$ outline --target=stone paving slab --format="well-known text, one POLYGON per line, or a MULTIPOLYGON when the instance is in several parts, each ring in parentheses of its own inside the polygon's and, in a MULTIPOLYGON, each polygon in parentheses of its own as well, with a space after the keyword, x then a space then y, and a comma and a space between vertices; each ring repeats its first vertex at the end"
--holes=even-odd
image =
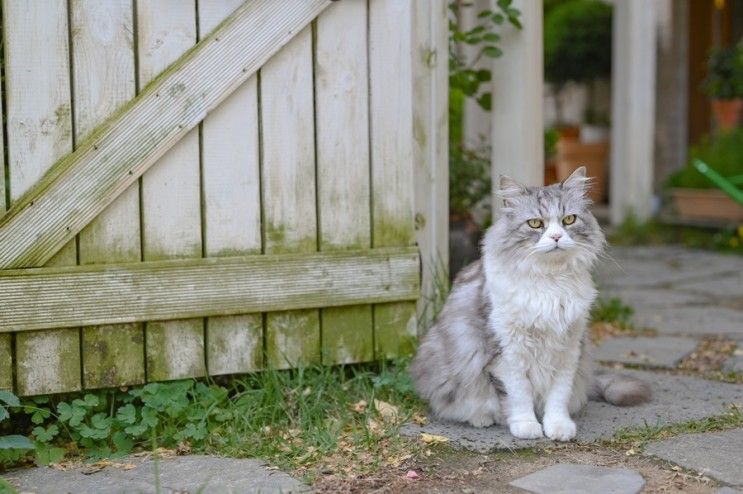
MULTIPOLYGON (((723 372, 729 373, 730 372, 743 373, 743 354, 739 355, 736 355, 730 358, 724 363, 722 368, 723 372)), ((737 348, 736 352, 741 352, 741 350, 737 348)))
POLYGON ((619 337, 606 340, 595 349, 594 356, 597 360, 609 362, 618 362, 628 364, 636 364, 656 367, 675 368, 679 362, 696 348, 698 342, 689 338, 665 336, 657 337, 619 337))
POLYGON ((645 450, 646 453, 701 473, 718 481, 737 487, 743 487, 743 429, 736 429, 722 432, 684 435, 648 444, 645 450))
POLYGON ((676 284, 675 288, 684 292, 701 294, 714 297, 725 298, 739 296, 743 294, 743 272, 734 272, 702 280, 681 282, 676 284))
POLYGON ((706 302, 711 302, 711 300, 697 294, 668 289, 654 288, 607 288, 600 291, 600 297, 605 300, 613 298, 619 298, 623 304, 635 308, 679 306, 689 304, 698 304, 706 302))
POLYGON ((538 494, 594 494, 598 493, 625 494, 638 494, 644 486, 645 481, 639 473, 633 470, 574 464, 557 464, 541 470, 511 482, 510 485, 538 494))
POLYGON ((608 253, 609 257, 598 266, 596 278, 601 287, 655 287, 662 288, 674 283, 712 279, 728 273, 740 272, 743 268, 743 258, 687 249, 680 247, 659 246, 655 247, 614 248, 608 253))
MULTIPOLYGON (((739 385, 699 379, 687 376, 676 376, 644 371, 622 370, 623 374, 631 375, 649 382, 654 393, 651 403, 635 407, 616 407, 603 402, 590 402, 576 419, 578 429, 577 438, 578 442, 593 442, 600 439, 610 439, 618 429, 630 427, 661 426, 720 415, 728 411, 729 403, 743 404, 743 385, 739 385)), ((485 453, 497 449, 514 449, 530 447, 542 443, 551 443, 549 439, 529 440, 514 439, 504 426, 495 426, 484 428, 476 428, 465 425, 438 421, 432 421, 424 426, 408 424, 400 431, 405 435, 414 437, 423 432, 447 437, 454 445, 467 449, 485 453)))
POLYGON ((157 492, 165 494, 208 493, 288 493, 308 492, 310 488, 282 472, 267 469, 264 463, 258 460, 225 458, 195 455, 155 460, 133 457, 117 460, 122 463, 132 463, 138 466, 130 470, 108 467, 93 473, 86 467, 63 471, 47 467, 23 469, 3 474, 3 478, 24 493, 51 494, 85 493, 108 494, 153 493, 157 492))
POLYGON ((725 335, 735 339, 743 337, 743 311, 734 310, 725 307, 709 306, 686 306, 682 307, 656 308, 638 308, 633 318, 635 327, 656 329, 659 333, 680 335, 699 336, 725 335))
POLYGON ((716 493, 714 494, 743 494, 743 491, 742 491, 728 487, 723 487, 714 492, 716 493))

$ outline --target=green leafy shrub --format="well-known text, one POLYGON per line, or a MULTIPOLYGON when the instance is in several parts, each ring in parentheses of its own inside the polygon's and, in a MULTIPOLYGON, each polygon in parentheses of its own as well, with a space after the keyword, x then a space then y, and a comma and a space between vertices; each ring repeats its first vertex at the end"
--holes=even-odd
POLYGON ((612 7, 601 0, 570 0, 549 6, 544 23, 544 48, 545 76, 548 81, 560 87, 569 81, 580 82, 590 82, 598 78, 607 77, 611 71, 612 7))
POLYGON ((714 98, 723 99, 732 99, 743 97, 743 48, 737 45, 729 47, 719 48, 712 50, 708 58, 708 74, 703 83, 703 88, 707 94, 714 98))
POLYGON ((587 123, 608 124, 608 118, 595 110, 593 82, 599 79, 608 78, 611 72, 612 30, 612 6, 603 1, 599 0, 555 0, 544 3, 544 69, 545 79, 553 85, 558 123, 563 121, 559 94, 569 81, 588 84, 589 93, 587 115, 587 123))
POLYGON ((692 166, 693 160, 698 159, 704 162, 724 177, 731 177, 743 174, 743 129, 736 129, 729 132, 721 133, 705 136, 698 144, 691 147, 689 151, 689 159, 685 167, 670 176, 667 182, 668 187, 711 189, 716 187, 713 183, 692 166))
POLYGON ((450 214, 465 214, 471 210, 473 206, 489 195, 491 189, 490 176, 490 156, 489 149, 485 147, 479 150, 469 150, 461 146, 451 146, 449 155, 450 191, 449 189, 450 214))

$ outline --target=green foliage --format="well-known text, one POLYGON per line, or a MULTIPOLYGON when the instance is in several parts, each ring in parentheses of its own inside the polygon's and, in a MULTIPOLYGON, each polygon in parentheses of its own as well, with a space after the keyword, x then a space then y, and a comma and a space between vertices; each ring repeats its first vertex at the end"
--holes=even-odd
POLYGON ((632 328, 632 318, 634 311, 632 308, 626 305, 618 298, 612 298, 610 299, 599 299, 592 308, 591 313, 591 320, 594 322, 606 322, 611 323, 621 328, 632 328))
POLYGON ((743 174, 743 129, 736 129, 729 132, 719 133, 706 136, 696 145, 691 147, 689 151, 689 159, 685 167, 669 177, 667 184, 670 187, 710 189, 717 188, 714 184, 691 165, 694 159, 700 159, 721 175, 728 178, 743 174))
POLYGON ((548 81, 559 87, 570 81, 581 83, 587 83, 599 78, 609 77, 611 68, 612 6, 600 0, 569 0, 545 2, 544 36, 544 52, 545 76, 548 81))
POLYGON ((450 149, 449 162, 450 183, 449 192, 450 213, 464 214, 470 211, 474 205, 489 195, 491 189, 490 174, 490 155, 488 147, 475 151, 466 149, 462 146, 452 145, 450 149))
POLYGON ((478 61, 483 57, 496 58, 502 56, 502 51, 498 46, 501 38, 497 28, 507 22, 520 29, 520 11, 511 7, 512 0, 497 0, 497 11, 486 9, 477 14, 478 24, 467 31, 460 30, 456 20, 460 15, 462 9, 471 8, 473 5, 454 1, 448 5, 454 16, 449 22, 449 81, 450 91, 456 94, 474 98, 482 108, 489 111, 491 106, 491 92, 480 90, 483 83, 491 81, 492 75, 491 70, 474 68, 478 61), (458 52, 461 44, 475 46, 480 49, 472 60, 467 60, 458 52))
POLYGON ((703 83, 703 88, 708 95, 720 99, 732 99, 743 97, 743 48, 739 45, 728 47, 718 48, 711 51, 708 58, 708 74, 703 83))
POLYGON ((559 131, 555 128, 550 128, 544 130, 544 155, 547 160, 551 159, 556 157, 557 151, 557 143, 559 139, 559 131))
POLYGON ((88 458, 119 457, 139 449, 184 447, 189 450, 246 457, 259 456, 285 466, 315 462, 336 451, 351 438, 373 448, 381 436, 388 442, 402 440, 392 437, 392 430, 370 431, 369 421, 376 413, 374 408, 355 413, 353 406, 362 400, 372 404, 375 399, 393 403, 399 408, 400 420, 408 418, 419 406, 403 361, 399 366, 389 365, 350 367, 320 367, 287 371, 265 371, 233 380, 223 386, 192 380, 150 384, 124 392, 116 390, 102 391, 64 399, 37 396, 19 403, 16 397, 10 410, 13 420, 8 423, 15 435, 2 437, 15 448, 7 451, 0 447, 0 467, 25 462, 32 454, 37 465, 61 462, 67 449, 88 458))

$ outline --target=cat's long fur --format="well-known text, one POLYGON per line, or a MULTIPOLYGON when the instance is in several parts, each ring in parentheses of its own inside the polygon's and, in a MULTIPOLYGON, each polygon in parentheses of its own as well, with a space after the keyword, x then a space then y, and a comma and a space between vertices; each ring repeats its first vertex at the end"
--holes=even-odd
POLYGON ((649 387, 640 381, 613 375, 594 378, 586 328, 589 309, 597 294, 590 273, 605 244, 604 236, 587 206, 585 169, 581 168, 563 183, 544 187, 525 187, 506 177, 501 178, 500 195, 505 199, 500 217, 487 233, 482 247, 482 258, 461 271, 436 322, 423 339, 411 369, 417 390, 438 417, 482 427, 497 423, 507 424, 514 436, 522 438, 549 437, 560 441, 575 437, 576 427, 570 416, 582 408, 590 395, 618 405, 638 404, 651 398, 649 387), (543 220, 542 228, 532 228, 526 222, 531 219, 543 220), (562 221, 569 215, 576 215, 575 223, 567 225, 562 221))

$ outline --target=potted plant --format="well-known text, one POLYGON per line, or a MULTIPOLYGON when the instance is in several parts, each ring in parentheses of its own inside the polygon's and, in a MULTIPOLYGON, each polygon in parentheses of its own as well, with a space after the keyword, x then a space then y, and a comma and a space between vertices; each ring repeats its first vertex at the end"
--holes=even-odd
POLYGON ((702 139, 699 144, 690 148, 689 161, 684 168, 670 176, 666 184, 677 213, 683 218, 693 220, 736 222, 743 222, 743 208, 726 194, 717 188, 714 183, 697 170, 692 164, 697 160, 701 160, 723 177, 730 178, 743 175, 743 129, 734 129, 728 132, 713 134, 702 139))
POLYGON ((703 84, 704 91, 712 98, 712 107, 718 129, 725 131, 732 130, 738 126, 743 108, 743 54, 743 49, 738 45, 713 50, 708 59, 708 75, 703 84))
POLYGON ((559 120, 563 119, 560 104, 560 94, 568 82, 586 84, 588 91, 587 127, 581 129, 579 140, 561 137, 557 144, 556 172, 558 180, 564 180, 579 166, 585 165, 590 176, 595 178, 590 194, 595 203, 605 200, 608 151, 608 119, 596 110, 595 87, 597 81, 609 77, 611 70, 611 58, 612 6, 600 0, 567 0, 560 2, 551 2, 544 21, 544 43, 545 77, 555 90, 556 112, 559 120))

